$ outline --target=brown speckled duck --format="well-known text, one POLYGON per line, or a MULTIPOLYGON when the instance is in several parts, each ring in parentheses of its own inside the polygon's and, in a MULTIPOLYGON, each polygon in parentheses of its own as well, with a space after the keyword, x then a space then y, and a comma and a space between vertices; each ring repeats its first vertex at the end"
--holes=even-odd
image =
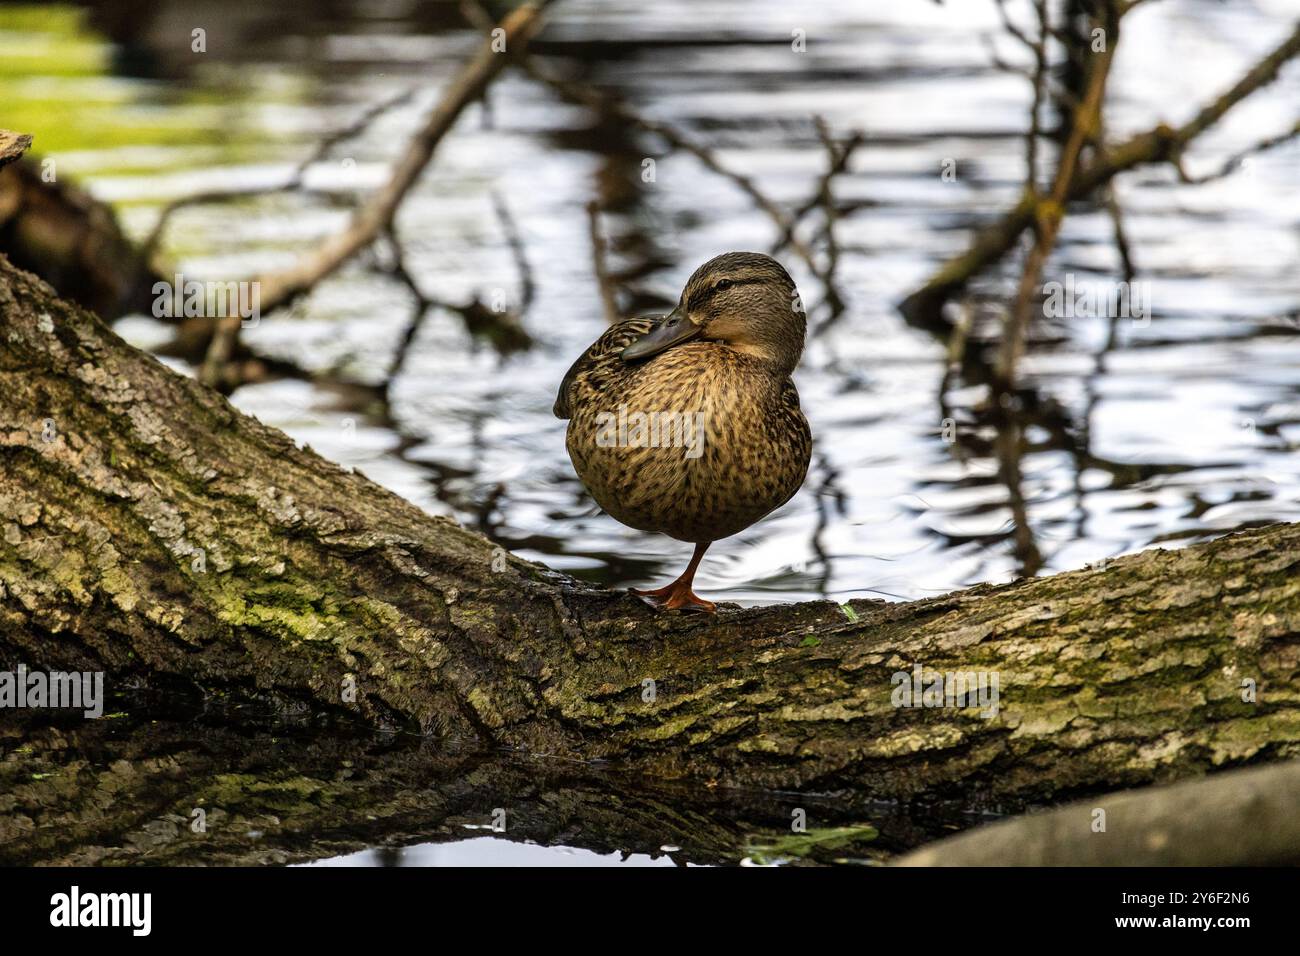
POLYGON ((806 324, 793 281, 778 261, 760 253, 734 252, 712 258, 691 275, 674 310, 665 317, 628 319, 611 326, 572 366, 562 381, 553 410, 558 418, 569 419, 566 446, 577 475, 599 505, 618 521, 639 530, 660 532, 696 546, 685 573, 664 588, 632 591, 667 609, 715 610, 715 605, 693 594, 693 577, 710 543, 744 530, 789 500, 802 485, 811 457, 811 435, 791 377, 804 347, 806 324))

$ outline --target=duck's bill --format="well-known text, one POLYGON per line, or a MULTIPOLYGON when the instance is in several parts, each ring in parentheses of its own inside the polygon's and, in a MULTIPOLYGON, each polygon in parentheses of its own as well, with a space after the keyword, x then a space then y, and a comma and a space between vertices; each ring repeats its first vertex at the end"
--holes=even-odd
POLYGON ((624 361, 629 362, 648 358, 696 337, 700 332, 700 327, 691 322, 680 307, 664 317, 646 333, 623 350, 620 355, 624 361))

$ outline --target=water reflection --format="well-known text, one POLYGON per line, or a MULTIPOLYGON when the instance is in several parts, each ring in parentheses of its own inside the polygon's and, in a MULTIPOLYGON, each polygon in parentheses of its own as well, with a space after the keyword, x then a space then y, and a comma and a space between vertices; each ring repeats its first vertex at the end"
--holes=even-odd
POLYGON ((552 867, 559 866, 664 866, 671 867, 675 865, 667 853, 656 858, 648 855, 616 852, 604 854, 582 849, 566 847, 557 848, 507 842, 484 837, 436 844, 418 844, 410 847, 368 849, 344 856, 311 862, 307 866, 366 866, 391 867, 468 866, 552 867))
POLYGON ((409 735, 358 735, 344 724, 322 724, 308 712, 294 718, 244 711, 241 731, 231 731, 202 704, 182 720, 146 717, 147 701, 117 699, 112 713, 101 721, 19 717, 0 726, 0 744, 21 740, 0 765, 6 801, 0 820, 0 864, 104 865, 285 864, 319 859, 343 864, 394 865, 630 863, 634 865, 735 865, 768 846, 767 862, 847 858, 868 863, 984 818, 952 803, 933 802, 917 807, 831 795, 700 787, 620 773, 613 767, 531 753, 466 749, 409 735), (796 809, 808 819, 808 833, 792 843, 790 822, 796 809), (849 831, 854 839, 825 840, 849 831))

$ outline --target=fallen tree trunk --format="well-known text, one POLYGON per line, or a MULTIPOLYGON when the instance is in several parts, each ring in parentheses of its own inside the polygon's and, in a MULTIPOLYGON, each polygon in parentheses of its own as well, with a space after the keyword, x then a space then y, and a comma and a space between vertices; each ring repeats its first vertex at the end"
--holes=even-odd
POLYGON ((511 556, 445 518, 432 517, 356 473, 345 471, 232 408, 224 398, 125 344, 101 322, 0 258, 0 656, 11 667, 106 671, 110 687, 194 688, 231 702, 260 700, 419 729, 435 738, 577 758, 615 760, 630 770, 742 786, 848 792, 883 797, 945 796, 1008 805, 1175 779, 1219 767, 1300 755, 1300 525, 1275 525, 1173 552, 1149 551, 1086 570, 901 604, 855 601, 848 613, 828 601, 723 612, 715 618, 658 614, 625 594, 595 589, 511 556), (984 707, 896 707, 895 674, 984 672, 1000 682, 995 717, 984 707))

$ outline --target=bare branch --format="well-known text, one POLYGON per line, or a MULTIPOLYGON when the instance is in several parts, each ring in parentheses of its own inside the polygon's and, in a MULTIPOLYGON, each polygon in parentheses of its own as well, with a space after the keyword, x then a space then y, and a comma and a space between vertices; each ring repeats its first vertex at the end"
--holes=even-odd
POLYGON ((283 192, 303 190, 306 173, 311 167, 327 158, 331 150, 337 145, 360 134, 379 116, 411 100, 416 92, 414 88, 367 108, 355 121, 323 138, 309 155, 296 166, 287 179, 280 183, 266 186, 231 190, 208 190, 174 199, 162 208, 153 228, 140 247, 140 256, 146 261, 151 259, 172 216, 182 208, 215 202, 226 202, 283 192))
POLYGON ((1180 156, 1174 160, 1180 179, 1186 184, 1202 184, 1228 176, 1237 171, 1248 158, 1267 151, 1290 141, 1300 135, 1300 120, 1295 125, 1289 130, 1263 140, 1244 150, 1237 152, 1223 162, 1220 168, 1216 171, 1199 176, 1191 176, 1184 167, 1180 156))
POLYGON ((999 71, 1020 77, 1034 83, 1034 72, 1028 68, 1010 63, 1002 58, 992 37, 987 34, 982 34, 980 38, 988 53, 991 64, 999 71))
POLYGON ((1047 0, 1036 0, 1035 6, 1039 23, 1039 35, 1033 49, 1035 60, 1035 66, 1032 77, 1033 96, 1030 111, 1030 128, 1026 137, 1026 184, 1032 195, 1037 193, 1036 177, 1038 140, 1041 133, 1041 120, 1040 113, 1044 99, 1048 69, 1047 43, 1050 35, 1050 26, 1047 0))
POLYGON ((623 317, 617 301, 616 289, 608 270, 606 253, 607 245, 601 230, 599 221, 600 207, 598 202, 594 200, 587 204, 594 271, 596 276, 606 321, 611 325, 617 322, 623 317))
POLYGON ((429 295, 422 290, 407 267, 404 247, 394 228, 390 228, 383 234, 390 248, 391 262, 382 271, 400 281, 412 294, 414 307, 412 316, 390 363, 384 386, 386 396, 403 368, 409 352, 431 310, 436 308, 459 315, 466 330, 474 338, 488 340, 499 354, 504 355, 532 347, 532 338, 523 327, 516 312, 488 309, 476 296, 466 303, 456 303, 429 295))
MULTIPOLYGON (((1177 128, 1162 124, 1098 153, 1092 160, 1080 167, 1069 188, 1067 200, 1086 198, 1115 176, 1144 164, 1175 161, 1192 141, 1248 95, 1272 82, 1283 65, 1300 53, 1300 26, 1291 35, 1243 76, 1233 87, 1204 107, 1191 121, 1177 128)), ((1017 204, 996 221, 975 234, 967 251, 945 263, 926 283, 906 298, 900 306, 905 315, 922 324, 932 324, 943 302, 966 285, 973 277, 1013 249, 1023 231, 1034 224, 1037 206, 1030 196, 1023 196, 1017 204)))
POLYGON ((527 257, 522 235, 503 197, 498 192, 493 191, 492 198, 497 217, 512 253, 519 275, 520 284, 518 317, 522 318, 532 304, 535 294, 535 284, 532 271, 527 257))
POLYGON ((1105 199, 1108 214, 1112 222, 1114 241, 1120 260, 1125 281, 1132 282, 1136 275, 1137 271, 1124 222, 1123 212, 1113 182, 1107 184, 1105 199))
POLYGON ((1036 241, 1026 258, 1013 310, 1008 318, 998 353, 995 380, 1000 389, 1009 389, 1014 381, 1017 365, 1024 350, 1032 306, 1040 283, 1042 270, 1055 244, 1081 151, 1090 138, 1100 129, 1102 105, 1106 82, 1118 40, 1118 16, 1114 0, 1102 0, 1096 24, 1107 32, 1110 41, 1101 52, 1095 53, 1089 70, 1083 107, 1074 114, 1074 122, 1068 138, 1061 151, 1049 201, 1045 203, 1035 201, 1036 241))
POLYGON ((1014 22, 1011 18, 1005 4, 1005 0, 995 0, 995 5, 1004 28, 1008 33, 1019 41, 1032 53, 1036 54, 1040 45, 1040 41, 1033 39, 1018 26, 1014 22))
POLYGON ((844 312, 845 304, 834 281, 839 258, 839 248, 835 235, 837 214, 831 188, 831 183, 836 169, 841 168, 860 138, 861 133, 855 133, 842 147, 837 145, 824 118, 817 115, 815 124, 820 140, 828 156, 828 169, 819 182, 819 200, 823 210, 827 260, 823 276, 828 314, 816 330, 816 334, 820 334, 833 325, 844 312))
MULTIPOLYGON (((293 267, 258 277, 261 309, 268 311, 283 305, 328 276, 390 228, 404 197, 428 164, 442 138, 446 135, 467 105, 479 99, 510 59, 520 54, 541 25, 541 13, 553 0, 534 0, 512 10, 499 24, 504 33, 506 53, 495 52, 491 40, 485 42, 452 82, 443 97, 408 144, 386 184, 359 206, 346 228, 325 241, 293 267)), ((230 314, 218 321, 208 353, 200 372, 200 380, 213 386, 221 381, 223 369, 239 333, 241 317, 230 314)))
POLYGON ((731 181, 744 192, 759 209, 773 221, 783 236, 790 232, 789 246, 805 263, 814 274, 821 274, 812 249, 793 235, 793 222, 791 216, 761 191, 749 176, 730 169, 719 161, 713 151, 669 125, 642 116, 614 98, 563 78, 533 57, 523 57, 519 65, 533 77, 551 88, 566 100, 612 117, 660 137, 671 147, 694 156, 710 171, 731 181))
MULTIPOLYGON (((789 228, 784 230, 772 247, 771 254, 775 254, 788 244, 791 233, 809 213, 823 205, 832 180, 846 169, 853 153, 865 140, 865 134, 860 131, 853 131, 842 145, 832 147, 831 161, 810 197, 792 213, 789 228)), ((838 215, 844 215, 844 209, 837 209, 838 215)), ((819 117, 815 122, 822 123, 819 117)))

